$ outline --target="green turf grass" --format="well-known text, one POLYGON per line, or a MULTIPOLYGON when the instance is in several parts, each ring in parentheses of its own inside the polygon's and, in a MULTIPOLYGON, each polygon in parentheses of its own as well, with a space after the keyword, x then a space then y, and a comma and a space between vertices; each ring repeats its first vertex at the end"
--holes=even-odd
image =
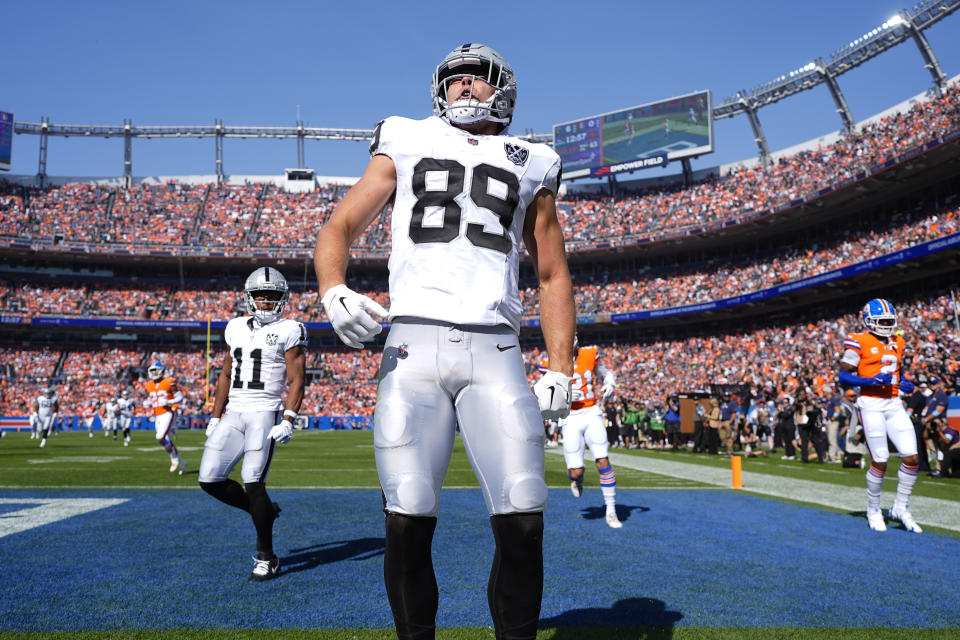
MULTIPOLYGON (((183 477, 169 471, 169 457, 154 441, 152 431, 135 431, 129 448, 97 431, 91 439, 85 431, 66 432, 51 437, 43 450, 26 432, 10 433, 0 441, 0 488, 95 488, 99 487, 166 488, 197 488, 197 474, 205 437, 202 430, 180 431, 175 440, 189 466, 183 477)), ((375 467, 372 431, 319 431, 295 432, 290 443, 278 446, 270 472, 270 486, 277 488, 379 488, 375 467)), ((864 470, 844 469, 838 464, 822 465, 780 460, 778 455, 771 458, 752 458, 743 460, 744 471, 815 481, 851 487, 864 487, 864 470)), ((697 482, 619 467, 617 471, 617 486, 626 489, 668 489, 707 487, 697 482)), ((675 451, 617 450, 611 452, 724 468, 730 468, 729 457, 675 451)), ((444 486, 476 488, 478 484, 464 452, 462 443, 458 437, 444 486)), ((921 473, 914 491, 916 495, 957 501, 960 508, 960 480, 950 479, 935 480, 921 473)), ((567 488, 569 484, 562 455, 548 454, 546 480, 550 488, 567 488)), ((587 487, 599 487, 598 475, 589 467, 584 480, 587 487)), ((894 456, 887 467, 895 474, 899 460, 894 456)), ((233 476, 239 478, 239 464, 233 476)))

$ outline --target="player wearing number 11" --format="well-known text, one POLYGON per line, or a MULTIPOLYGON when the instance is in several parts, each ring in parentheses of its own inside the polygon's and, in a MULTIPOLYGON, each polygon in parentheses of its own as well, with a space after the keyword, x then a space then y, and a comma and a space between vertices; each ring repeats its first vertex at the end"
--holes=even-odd
POLYGON ((250 315, 231 319, 223 334, 228 347, 217 384, 211 418, 206 430, 207 439, 199 471, 199 482, 202 489, 219 500, 250 514, 257 534, 255 565, 248 581, 257 582, 274 578, 279 572, 279 559, 274 553, 272 541, 272 525, 280 510, 267 494, 265 484, 276 443, 283 444, 290 440, 303 396, 304 387, 306 331, 301 323, 281 317, 288 295, 288 284, 280 272, 270 267, 260 267, 247 278, 244 290, 244 300, 250 315), (242 457, 242 485, 227 477, 242 457), (289 379, 289 389, 284 403, 281 396, 289 379))
POLYGON ((317 235, 315 265, 323 306, 336 332, 347 345, 357 348, 381 332, 380 318, 393 319, 378 375, 378 396, 374 419, 375 459, 385 504, 384 577, 399 639, 434 638, 438 591, 430 553, 442 484, 451 456, 457 425, 468 456, 480 484, 496 545, 487 591, 496 639, 534 639, 541 605, 543 571, 542 538, 545 501, 543 417, 562 417, 569 412, 573 360, 574 304, 555 201, 561 172, 559 156, 549 147, 505 135, 513 115, 517 85, 511 68, 499 53, 483 44, 465 44, 450 52, 434 70, 431 87, 435 115, 420 121, 390 116, 376 127, 369 166, 317 235), (345 285, 349 247, 392 198, 394 203, 389 271, 390 311, 345 285), (522 308, 518 290, 519 250, 522 241, 540 281, 541 324, 547 350, 557 370, 547 373, 531 394, 518 341, 522 308))
POLYGON ((870 529, 884 531, 886 526, 880 506, 880 496, 889 453, 888 438, 895 445, 901 461, 898 471, 897 495, 889 514, 891 519, 900 521, 908 531, 918 533, 922 531, 909 511, 908 503, 917 475, 919 463, 916 435, 911 421, 898 396, 899 390, 909 395, 914 389, 913 383, 902 376, 901 370, 906 342, 901 335, 896 335, 897 316, 893 305, 885 299, 871 299, 863 308, 859 317, 867 332, 850 334, 845 338, 838 376, 841 385, 861 387, 857 405, 871 459, 871 466, 867 474, 867 518, 870 529))

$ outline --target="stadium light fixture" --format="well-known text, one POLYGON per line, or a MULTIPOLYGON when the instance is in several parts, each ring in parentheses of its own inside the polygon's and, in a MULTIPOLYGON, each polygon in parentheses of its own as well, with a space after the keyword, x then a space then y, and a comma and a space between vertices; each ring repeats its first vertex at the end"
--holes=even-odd
POLYGON ((886 21, 888 22, 884 23, 890 28, 891 28, 904 23, 904 20, 900 14, 896 14, 886 21))

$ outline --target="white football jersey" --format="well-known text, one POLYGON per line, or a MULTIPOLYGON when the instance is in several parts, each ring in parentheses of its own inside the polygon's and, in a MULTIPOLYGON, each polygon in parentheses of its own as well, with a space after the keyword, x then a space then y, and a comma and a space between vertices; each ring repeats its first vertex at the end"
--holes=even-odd
POLYGON ((113 400, 108 400, 104 406, 104 413, 106 418, 113 418, 117 416, 119 408, 117 402, 113 400))
POLYGON ((392 247, 389 262, 390 317, 411 316, 463 324, 492 325, 505 324, 519 331, 522 308, 518 290, 519 250, 527 208, 541 189, 557 192, 561 167, 560 158, 550 147, 504 135, 473 135, 455 127, 435 115, 422 121, 393 116, 378 124, 369 152, 389 156, 396 166, 397 184, 392 217, 392 247))
POLYGON ((282 407, 282 395, 287 381, 285 352, 295 347, 306 345, 307 335, 303 324, 289 319, 282 319, 263 326, 250 315, 231 319, 225 330, 224 337, 229 347, 233 365, 228 402, 229 408, 234 411, 276 411, 282 407))
POLYGON ((52 415, 54 406, 59 400, 58 396, 48 397, 44 394, 42 394, 36 398, 36 401, 38 408, 37 412, 40 417, 48 417, 52 415))
POLYGON ((125 417, 132 416, 134 411, 134 400, 131 398, 125 398, 121 397, 116 400, 117 406, 119 410, 120 415, 125 417))

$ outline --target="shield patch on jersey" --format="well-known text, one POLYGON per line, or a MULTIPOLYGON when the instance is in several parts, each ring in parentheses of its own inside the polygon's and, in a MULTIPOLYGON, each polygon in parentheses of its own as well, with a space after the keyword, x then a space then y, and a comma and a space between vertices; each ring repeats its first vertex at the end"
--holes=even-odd
POLYGON ((517 166, 523 166, 527 161, 529 154, 529 150, 519 145, 507 142, 504 145, 507 158, 517 166))
POLYGON ((268 333, 265 338, 266 344, 269 346, 275 346, 278 342, 279 338, 278 334, 272 333, 268 333))

